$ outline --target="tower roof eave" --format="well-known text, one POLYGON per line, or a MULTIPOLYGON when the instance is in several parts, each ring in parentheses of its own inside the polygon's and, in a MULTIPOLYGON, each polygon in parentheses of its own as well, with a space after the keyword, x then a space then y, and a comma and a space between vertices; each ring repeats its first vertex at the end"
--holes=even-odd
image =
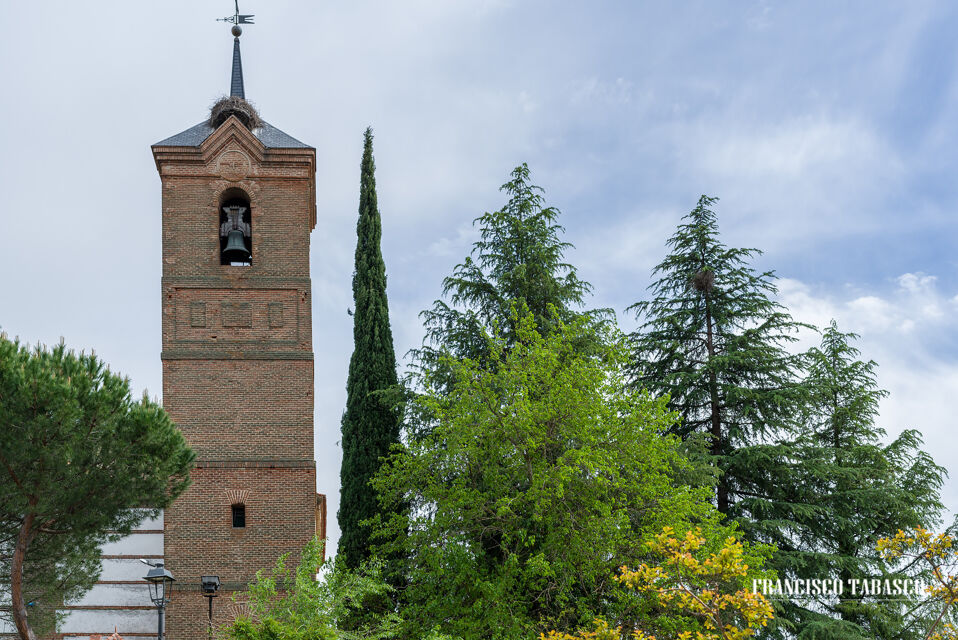
MULTIPOLYGON (((264 121, 262 126, 252 130, 253 135, 268 149, 312 149, 313 147, 302 142, 264 121)), ((179 133, 165 139, 153 145, 155 147, 198 147, 212 135, 215 130, 208 122, 204 121, 179 133)))

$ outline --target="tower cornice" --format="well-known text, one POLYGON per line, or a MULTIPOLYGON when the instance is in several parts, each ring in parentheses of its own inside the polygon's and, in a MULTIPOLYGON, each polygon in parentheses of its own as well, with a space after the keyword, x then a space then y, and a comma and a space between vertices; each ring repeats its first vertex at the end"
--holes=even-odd
POLYGON ((309 207, 310 229, 315 228, 316 218, 315 190, 316 150, 308 146, 296 147, 269 148, 254 133, 245 127, 236 116, 231 116, 198 145, 171 145, 159 143, 151 147, 157 170, 163 180, 173 177, 199 177, 222 180, 228 183, 270 178, 307 180, 309 185, 309 207))

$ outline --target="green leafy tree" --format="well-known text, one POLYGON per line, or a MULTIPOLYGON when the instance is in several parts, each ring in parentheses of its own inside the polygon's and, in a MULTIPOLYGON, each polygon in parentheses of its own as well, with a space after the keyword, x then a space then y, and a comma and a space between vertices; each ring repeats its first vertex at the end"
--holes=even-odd
POLYGON ((442 372, 424 378, 424 393, 414 400, 435 418, 433 430, 411 435, 404 450, 396 454, 373 481, 385 499, 412 506, 409 517, 382 524, 383 549, 406 557, 408 581, 403 597, 406 637, 420 637, 433 629, 466 639, 520 639, 551 629, 572 630, 602 615, 611 620, 620 616, 613 594, 617 587, 613 576, 620 565, 638 562, 646 553, 642 542, 669 525, 685 532, 694 521, 712 534, 709 539, 724 540, 728 531, 717 525, 718 514, 708 502, 711 487, 693 488, 678 480, 690 465, 680 453, 678 439, 666 433, 675 420, 662 401, 626 387, 621 371, 628 352, 609 332, 597 337, 586 317, 567 324, 554 315, 546 332, 540 332, 532 314, 513 317, 509 329, 485 338, 485 360, 449 357, 443 363, 454 374, 451 387, 442 372), (578 349, 584 340, 597 346, 587 354, 578 349))
POLYGON ((348 569, 339 558, 323 563, 323 540, 313 540, 303 550, 299 566, 292 568, 286 566, 287 555, 280 558, 272 572, 260 571, 241 598, 248 606, 248 611, 221 629, 222 635, 229 640, 378 640, 397 637, 400 619, 396 612, 388 611, 376 616, 362 615, 363 625, 356 626, 356 621, 366 602, 388 600, 391 588, 382 577, 381 566, 375 562, 365 564, 358 570, 348 569))
POLYGON ((568 322, 581 315, 597 323, 612 318, 611 310, 582 311, 586 295, 591 291, 591 284, 580 279, 574 266, 564 261, 564 253, 573 246, 559 238, 564 229, 557 223, 560 213, 556 208, 545 206, 541 188, 531 184, 529 168, 524 162, 512 171, 510 180, 499 188, 510 197, 504 207, 474 219, 480 230, 480 237, 469 256, 443 282, 443 295, 449 301, 439 300, 422 315, 426 329, 426 345, 416 353, 423 369, 438 370, 443 351, 455 356, 483 362, 490 356, 483 332, 496 331, 509 344, 515 341, 518 329, 515 318, 522 318, 531 313, 541 332, 548 332, 558 322, 568 322))
POLYGON ((630 306, 643 324, 631 335, 633 347, 632 378, 634 385, 669 398, 668 406, 682 416, 674 431, 687 438, 696 434, 708 437, 711 456, 721 473, 716 487, 715 502, 720 513, 745 521, 762 515, 742 511, 741 491, 755 484, 753 476, 766 474, 767 466, 761 456, 753 456, 751 447, 786 433, 788 424, 806 397, 799 378, 801 361, 786 350, 799 326, 773 298, 776 291, 773 272, 756 272, 748 264, 759 250, 728 248, 720 242, 716 216, 711 207, 717 200, 703 195, 667 243, 672 252, 654 270, 650 299, 630 306))
MULTIPOLYGON (((763 448, 776 471, 758 479, 742 499, 744 510, 777 516, 750 523, 754 536, 776 545, 779 550, 773 562, 781 578, 806 579, 838 578, 847 586, 853 579, 921 577, 922 564, 890 572, 875 546, 879 539, 893 537, 900 529, 931 528, 940 523, 943 506, 938 495, 946 472, 923 450, 919 432, 907 429, 888 445, 883 442, 886 432, 875 424, 879 402, 887 393, 877 386, 874 361, 860 361, 860 353, 850 342, 858 336, 840 332, 834 321, 823 332, 820 347, 810 350, 806 383, 809 396, 799 416, 797 433, 793 441, 763 448)), ((793 598, 782 601, 783 617, 791 623, 783 626, 798 638, 859 640, 920 638, 922 610, 915 599, 852 595, 850 591, 842 597, 793 598)))
POLYGON ((734 537, 728 537, 720 550, 707 554, 701 553, 706 540, 698 530, 687 532, 684 537, 675 536, 670 527, 646 544, 659 562, 643 564, 636 569, 623 567, 617 579, 641 598, 653 601, 661 608, 675 613, 669 620, 652 620, 650 626, 644 628, 626 619, 617 628, 600 618, 595 621, 593 628, 573 635, 554 631, 542 636, 542 640, 651 640, 671 638, 687 640, 744 640, 757 635, 773 617, 773 608, 762 594, 752 591, 749 583, 756 579, 756 558, 747 556, 747 547, 734 537))
POLYGON ((354 349, 350 362, 347 386, 347 406, 342 421, 343 460, 341 470, 341 500, 338 516, 341 532, 337 553, 346 567, 357 568, 370 554, 369 528, 363 523, 378 513, 380 508, 375 492, 369 482, 380 467, 382 457, 389 454, 392 446, 400 441, 400 415, 384 396, 397 387, 396 361, 389 318, 385 266, 381 251, 381 221, 377 203, 371 128, 365 131, 361 173, 359 215, 353 280, 354 312, 354 349))
POLYGON ((146 516, 152 516, 186 488, 194 455, 162 407, 145 397, 139 402, 132 400, 128 379, 112 373, 95 355, 76 354, 61 344, 51 349, 29 349, 0 335, 0 559, 10 592, 12 617, 22 640, 35 640, 34 619, 48 632, 55 618, 51 613, 65 598, 76 597, 91 586, 99 574, 99 546, 128 532, 146 516))

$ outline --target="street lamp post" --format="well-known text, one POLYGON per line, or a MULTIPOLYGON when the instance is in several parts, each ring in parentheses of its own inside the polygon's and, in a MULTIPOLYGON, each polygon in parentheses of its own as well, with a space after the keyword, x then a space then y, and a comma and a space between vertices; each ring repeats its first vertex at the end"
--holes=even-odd
POLYGON ((150 596, 153 603, 157 608, 158 614, 158 640, 164 640, 164 609, 169 604, 175 580, 169 570, 165 569, 162 562, 152 563, 143 561, 152 567, 148 573, 144 578, 149 584, 150 596))
POLYGON ((217 596, 217 591, 220 586, 220 580, 218 576, 201 576, 201 589, 204 597, 208 598, 209 638, 212 640, 213 636, 213 598, 217 596))

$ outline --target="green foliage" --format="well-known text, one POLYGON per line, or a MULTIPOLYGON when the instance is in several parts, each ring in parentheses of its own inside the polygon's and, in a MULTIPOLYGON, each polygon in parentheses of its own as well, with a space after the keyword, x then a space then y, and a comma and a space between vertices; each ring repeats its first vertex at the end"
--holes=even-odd
POLYGON ((805 396, 797 375, 801 363, 785 349, 799 326, 772 297, 776 292, 773 272, 756 273, 747 263, 760 252, 754 249, 731 249, 720 243, 716 217, 711 207, 717 200, 704 195, 667 243, 672 252, 652 271, 657 278, 650 287, 651 299, 630 306, 643 323, 632 336, 634 356, 631 368, 633 384, 669 399, 669 406, 683 418, 675 430, 685 438, 693 434, 708 434, 712 458, 722 472, 716 488, 716 504, 721 513, 746 519, 752 516, 734 505, 744 487, 754 485, 752 475, 761 473, 762 463, 748 455, 750 446, 782 434, 805 396))
POLYGON ((399 442, 400 416, 383 395, 397 387, 396 361, 389 318, 385 266, 381 251, 381 221, 377 205, 371 129, 366 128, 361 173, 359 216, 353 280, 354 310, 354 349, 350 362, 347 386, 347 405, 342 421, 343 462, 341 469, 341 500, 338 516, 341 533, 338 548, 340 561, 353 568, 358 567, 370 554, 369 529, 363 522, 378 514, 380 505, 369 481, 379 468, 381 458, 389 454, 391 447, 399 442))
POLYGON ((611 310, 579 311, 592 286, 578 277, 575 267, 564 261, 564 252, 573 246, 559 239, 564 230, 557 222, 559 211, 553 207, 545 207, 541 188, 531 184, 528 166, 522 163, 511 172, 511 180, 500 187, 510 198, 503 208, 474 219, 480 228, 480 240, 475 243, 471 254, 443 282, 443 294, 450 301, 437 300, 432 309, 422 312, 426 331, 426 345, 416 353, 422 367, 434 373, 440 368, 442 352, 484 363, 490 354, 484 332, 496 331, 509 345, 516 340, 518 329, 515 319, 531 314, 541 332, 547 333, 559 322, 570 322, 580 314, 600 323, 612 316, 611 310))
MULTIPOLYGON (((41 637, 47 636, 55 630, 64 613, 57 607, 62 603, 80 598, 97 581, 101 567, 99 545, 103 538, 96 536, 45 535, 36 537, 30 545, 23 571, 23 599, 27 603, 28 621, 33 632, 41 637)), ((19 532, 18 521, 9 515, 3 515, 0 549, 0 602, 12 603, 12 565, 14 549, 19 532)), ((0 621, 13 625, 13 610, 4 606, 0 611, 0 621)), ((8 496, 0 496, 0 504, 10 504, 8 496)), ((0 494, 6 493, 6 489, 13 487, 0 486, 0 494)))
POLYGON ((41 633, 50 630, 55 620, 53 610, 66 598, 77 598, 96 581, 99 570, 99 545, 127 533, 146 516, 153 516, 186 488, 194 455, 163 409, 145 397, 138 402, 132 399, 128 380, 113 373, 94 355, 76 354, 61 344, 52 349, 28 349, 0 334, 0 556, 4 588, 11 591, 14 619, 23 638, 34 638, 33 622, 41 633))
MULTIPOLYGON (((884 432, 873 425, 883 393, 876 386, 873 363, 859 362, 858 353, 834 324, 824 332, 821 348, 796 357, 785 350, 799 327, 776 301, 773 272, 756 273, 747 263, 760 252, 752 249, 729 249, 719 242, 713 198, 703 197, 668 242, 671 252, 656 269, 651 299, 632 306, 644 323, 631 337, 635 355, 631 369, 633 384, 669 396, 669 407, 683 415, 677 433, 687 438, 701 434, 709 436, 712 459, 721 472, 716 492, 718 510, 736 520, 748 540, 775 545, 778 550, 769 565, 784 579, 811 579, 889 577, 874 548, 875 540, 899 529, 936 523, 942 509, 938 495, 944 472, 921 448, 920 434, 908 430, 889 445, 882 444, 884 432)), ((779 637, 818 638, 909 638, 921 609, 908 612, 909 602, 881 602, 866 598, 792 598, 776 602, 779 617, 767 633, 779 637)))
POLYGON ((708 553, 701 552, 706 541, 699 530, 689 531, 684 537, 676 536, 668 526, 646 545, 656 560, 634 569, 623 567, 617 581, 627 586, 639 599, 652 601, 660 611, 669 611, 670 615, 647 621, 638 621, 626 616, 614 629, 607 621, 600 618, 595 621, 592 628, 573 635, 554 631, 542 636, 542 640, 651 640, 670 638, 681 640, 742 640, 755 636, 773 616, 773 609, 764 596, 751 590, 750 583, 762 576, 759 567, 764 559, 750 554, 747 546, 730 535, 719 550, 708 553))
POLYGON ((396 611, 384 611, 372 616, 363 616, 364 624, 358 627, 354 626, 357 612, 370 600, 386 601, 391 589, 383 579, 380 565, 372 563, 353 571, 337 560, 323 563, 322 541, 312 540, 303 551, 300 563, 294 570, 286 566, 288 555, 279 559, 274 569, 268 573, 260 571, 245 593, 239 599, 247 601, 250 611, 220 630, 227 640, 375 640, 395 637, 400 620, 396 611), (343 621, 349 621, 349 630, 343 629, 343 621), (317 580, 318 569, 322 573, 317 580))
MULTIPOLYGON (((894 536, 898 530, 931 527, 939 523, 943 507, 938 496, 946 471, 921 449, 920 433, 908 429, 889 444, 884 444, 885 431, 874 424, 880 399, 887 394, 877 386, 874 363, 859 360, 859 351, 849 343, 857 336, 840 332, 833 321, 823 332, 820 347, 809 351, 806 383, 810 396, 800 412, 795 440, 763 449, 772 472, 759 478, 742 502, 745 511, 773 516, 747 524, 754 537, 776 544, 779 550, 773 562, 782 578, 840 578, 846 585, 851 578, 916 578, 925 566, 903 567, 891 573, 875 547, 879 538, 894 536)), ((918 638, 922 611, 914 598, 887 599, 847 595, 843 598, 790 599, 783 602, 783 614, 797 638, 888 639, 918 638)))
POLYGON ((621 613, 614 597, 616 568, 644 557, 643 541, 667 525, 682 531, 697 522, 720 544, 729 531, 716 526, 717 514, 707 502, 711 487, 693 488, 678 480, 690 466, 678 449, 678 439, 666 433, 675 421, 663 401, 627 387, 620 370, 628 355, 619 338, 608 331, 598 336, 586 317, 566 324, 554 313, 544 334, 538 330, 532 313, 521 319, 514 313, 509 329, 485 338, 487 357, 483 360, 447 357, 442 364, 454 375, 451 387, 442 369, 424 379, 424 393, 414 401, 436 419, 430 432, 411 435, 405 449, 393 457, 374 482, 384 498, 412 506, 410 516, 382 524, 383 550, 406 556, 408 583, 403 596, 406 637, 420 637, 433 629, 462 638, 526 638, 549 629, 572 630, 601 614, 613 620, 621 613), (579 347, 585 342, 595 346, 586 354, 579 347))

